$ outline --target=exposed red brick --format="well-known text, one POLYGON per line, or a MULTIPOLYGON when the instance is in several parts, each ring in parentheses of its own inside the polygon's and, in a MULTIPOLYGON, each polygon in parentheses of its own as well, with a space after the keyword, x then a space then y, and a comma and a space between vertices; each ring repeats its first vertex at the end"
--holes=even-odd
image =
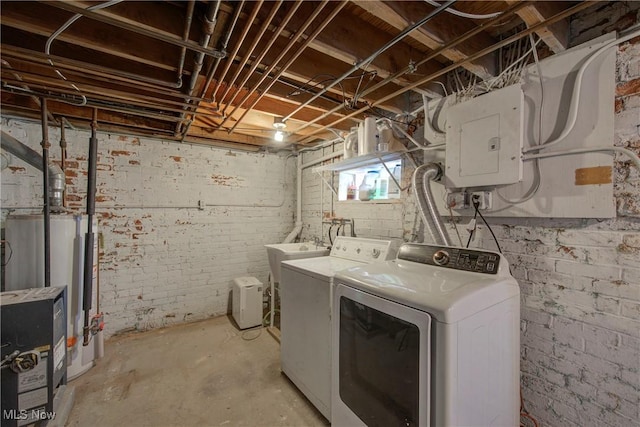
POLYGON ((170 158, 171 158, 176 162, 180 162, 182 161, 182 157, 178 156, 170 156, 170 158))
POLYGON ((82 201, 83 199, 82 197, 74 194, 67 194, 66 197, 67 201, 82 201))
POLYGON ((624 100, 620 97, 616 97, 615 100, 615 113, 617 113, 621 112, 624 108, 624 100))
POLYGON ((78 176, 77 171, 68 169, 66 169, 65 172, 66 177, 76 177, 78 176))
POLYGON ((14 172, 19 172, 27 170, 23 167, 15 166, 9 166, 9 169, 14 172))
POLYGON ((132 165, 140 165, 140 162, 136 160, 129 160, 129 164, 132 165))
POLYGON ((113 150, 109 153, 114 156, 130 156, 133 154, 129 151, 121 150, 113 150))
POLYGON ((109 201, 113 201, 113 198, 110 196, 101 195, 97 195, 95 198, 96 202, 102 202, 109 201))
POLYGON ((141 231, 143 230, 143 226, 141 220, 138 220, 140 219, 134 221, 136 230, 141 231))
POLYGON ((639 78, 619 84, 616 88, 616 96, 626 96, 640 93, 640 78, 639 78))
POLYGON ((112 170, 112 166, 107 164, 97 164, 96 166, 98 171, 110 171, 112 170))

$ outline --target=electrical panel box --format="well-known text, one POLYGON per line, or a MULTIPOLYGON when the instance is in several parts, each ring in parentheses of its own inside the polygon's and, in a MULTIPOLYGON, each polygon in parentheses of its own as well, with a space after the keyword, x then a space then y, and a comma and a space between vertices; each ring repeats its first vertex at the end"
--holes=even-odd
POLYGON ((495 91, 450 107, 448 113, 446 139, 446 187, 451 188, 462 188, 516 183, 522 180, 523 170, 521 155, 523 140, 523 126, 524 96, 519 84, 495 91))
POLYGON ((58 287, 45 287, 4 292, 0 293, 1 347, 0 355, 3 361, 10 360, 9 365, 2 370, 1 398, 2 408, 2 426, 21 426, 35 423, 51 417, 54 410, 54 398, 59 386, 66 383, 66 312, 66 288, 58 287))

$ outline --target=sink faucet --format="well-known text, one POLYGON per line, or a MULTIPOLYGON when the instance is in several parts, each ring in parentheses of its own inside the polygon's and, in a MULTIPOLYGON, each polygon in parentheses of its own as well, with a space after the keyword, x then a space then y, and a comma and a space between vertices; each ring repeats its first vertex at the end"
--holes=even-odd
POLYGON ((324 246, 324 243, 322 239, 316 236, 314 236, 313 239, 313 241, 316 247, 317 250, 318 246, 324 246))

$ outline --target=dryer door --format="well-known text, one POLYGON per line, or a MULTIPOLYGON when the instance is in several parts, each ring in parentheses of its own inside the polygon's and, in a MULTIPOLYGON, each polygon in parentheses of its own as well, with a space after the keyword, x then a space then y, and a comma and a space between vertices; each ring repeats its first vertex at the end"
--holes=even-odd
POLYGON ((363 425, 372 426, 429 426, 430 378, 430 338, 431 318, 429 314, 352 288, 339 282, 335 290, 333 304, 333 318, 332 425, 339 427, 363 425))

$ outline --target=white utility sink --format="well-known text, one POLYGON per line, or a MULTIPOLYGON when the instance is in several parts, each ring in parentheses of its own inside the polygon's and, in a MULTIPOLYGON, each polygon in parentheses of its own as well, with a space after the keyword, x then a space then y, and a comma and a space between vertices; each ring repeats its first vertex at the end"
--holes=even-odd
POLYGON ((267 251, 273 282, 280 283, 280 270, 282 261, 306 258, 325 256, 329 254, 330 250, 323 246, 319 246, 312 242, 303 242, 301 243, 289 243, 265 245, 267 251))

